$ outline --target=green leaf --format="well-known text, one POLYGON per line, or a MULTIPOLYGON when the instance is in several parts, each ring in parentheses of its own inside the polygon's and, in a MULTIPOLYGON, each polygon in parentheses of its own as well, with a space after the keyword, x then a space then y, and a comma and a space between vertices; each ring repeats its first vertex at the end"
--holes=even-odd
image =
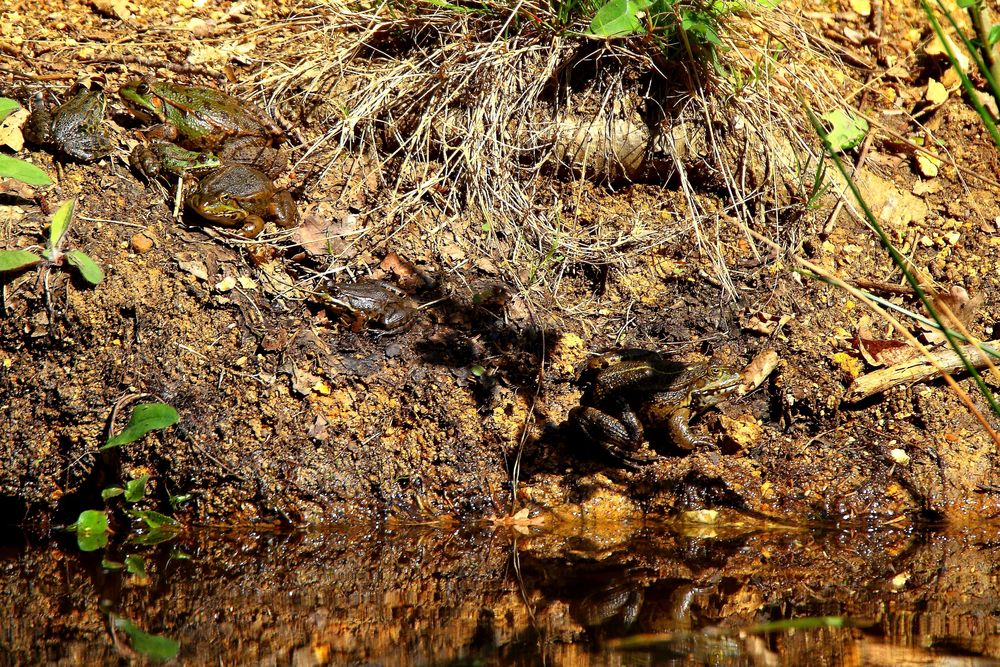
POLYGON ((178 536, 180 532, 180 528, 163 526, 141 534, 134 534, 127 539, 129 543, 141 546, 152 546, 171 541, 178 536))
POLYGON ((102 498, 105 502, 110 499, 121 495, 125 492, 123 488, 119 487, 108 487, 103 489, 101 493, 102 498))
POLYGON ((2 121, 19 108, 20 108, 20 104, 16 100, 0 97, 0 121, 2 121))
POLYGON ((862 142, 868 131, 869 127, 867 121, 863 118, 854 116, 840 109, 836 109, 820 116, 831 125, 831 129, 823 137, 829 148, 836 153, 853 148, 862 142))
POLYGON ((91 258, 83 252, 74 249, 68 250, 65 254, 66 261, 77 269, 84 280, 94 287, 103 281, 105 275, 103 269, 91 258))
POLYGON ((179 642, 166 636, 149 634, 144 631, 127 619, 112 615, 114 627, 127 635, 134 650, 149 659, 163 661, 170 660, 177 656, 180 646, 179 642))
POLYGON ((124 567, 123 563, 111 560, 104 558, 101 563, 101 567, 106 570, 115 571, 122 570, 124 567))
POLYGON ((68 200, 62 204, 53 216, 50 226, 49 241, 49 248, 54 249, 59 249, 64 236, 69 227, 75 212, 75 200, 68 200))
POLYGON ((192 494, 178 494, 176 495, 172 495, 168 497, 168 501, 172 507, 177 507, 189 501, 193 497, 192 494))
POLYGON ((0 178, 13 178, 29 185, 34 185, 39 186, 51 184, 51 180, 45 172, 36 166, 18 158, 15 158, 4 154, 0 154, 0 178))
POLYGON ((991 47, 995 45, 1000 39, 1000 24, 994 24, 990 29, 988 36, 988 42, 991 47))
POLYGON ((653 4, 653 0, 609 0, 595 15, 590 24, 590 31, 595 36, 607 38, 627 36, 642 32, 644 25, 638 15, 646 10, 653 4))
POLYGON ((125 494, 125 501, 132 503, 138 502, 145 496, 146 484, 150 477, 149 475, 143 475, 126 483, 125 494))
POLYGON ((101 449, 105 449, 131 443, 141 438, 151 431, 166 428, 176 423, 179 419, 179 415, 173 407, 162 403, 138 404, 134 409, 129 422, 124 430, 116 436, 112 437, 101 449))
POLYGON ((76 531, 79 549, 86 552, 95 551, 107 545, 109 529, 107 515, 105 511, 85 510, 79 515, 78 520, 68 528, 76 531))
POLYGON ((129 555, 125 557, 124 564, 126 570, 129 574, 144 576, 146 575, 145 565, 145 561, 143 557, 136 555, 129 555))
POLYGON ((483 376, 485 372, 485 368, 482 365, 476 364, 472 366, 471 365, 470 370, 471 374, 477 378, 483 376))
POLYGON ((21 270, 32 266, 42 261, 41 257, 31 252, 20 250, 0 250, 0 273, 21 270))
POLYGON ((974 6, 978 4, 979 0, 957 0, 957 6, 962 9, 967 9, 974 6))

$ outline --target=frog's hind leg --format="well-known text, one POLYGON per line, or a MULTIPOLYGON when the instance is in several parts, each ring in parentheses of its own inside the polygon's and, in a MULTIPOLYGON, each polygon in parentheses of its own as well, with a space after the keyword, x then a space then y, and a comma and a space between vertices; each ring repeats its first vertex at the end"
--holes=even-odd
POLYGON ((640 454, 637 450, 641 449, 644 442, 644 432, 638 417, 624 399, 610 399, 605 402, 605 406, 611 408, 616 417, 605 411, 587 406, 578 406, 571 411, 569 417, 570 422, 575 424, 583 432, 587 439, 597 444, 616 460, 630 467, 652 463, 663 457, 655 454, 647 455, 640 454))

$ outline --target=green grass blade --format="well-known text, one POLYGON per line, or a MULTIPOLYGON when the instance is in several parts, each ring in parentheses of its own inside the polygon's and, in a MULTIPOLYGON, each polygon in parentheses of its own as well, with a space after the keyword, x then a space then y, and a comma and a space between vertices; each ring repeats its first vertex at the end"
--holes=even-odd
POLYGON ((907 267, 907 260, 893 245, 866 202, 851 174, 835 151, 831 149, 825 137, 826 132, 821 122, 805 99, 799 97, 814 129, 822 139, 827 153, 848 185, 855 199, 862 210, 867 221, 878 237, 883 248, 888 252, 894 263, 904 275, 911 288, 932 317, 967 370, 974 379, 979 390, 989 403, 995 415, 1000 416, 1000 406, 980 375, 961 348, 959 339, 949 333, 948 329, 914 275, 907 267))

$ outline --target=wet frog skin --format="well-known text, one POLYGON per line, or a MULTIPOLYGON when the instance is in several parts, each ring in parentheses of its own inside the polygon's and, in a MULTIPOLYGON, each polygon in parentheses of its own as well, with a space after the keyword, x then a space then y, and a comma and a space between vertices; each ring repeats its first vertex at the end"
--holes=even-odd
POLYGON ((591 390, 584 398, 581 405, 570 411, 569 421, 581 429, 587 438, 600 445, 614 457, 627 464, 646 464, 657 460, 660 456, 640 453, 645 443, 644 427, 667 427, 675 446, 687 450, 712 445, 711 439, 693 434, 688 423, 693 417, 723 400, 736 390, 740 381, 739 373, 716 363, 686 363, 670 361, 655 353, 642 353, 624 358, 615 354, 598 356, 589 366, 594 379, 591 390))
POLYGON ((185 199, 188 208, 207 220, 228 227, 239 227, 242 235, 249 238, 255 237, 263 229, 264 219, 274 219, 280 227, 292 227, 298 222, 298 213, 289 192, 276 189, 271 179, 287 167, 287 157, 274 145, 283 139, 283 134, 267 116, 245 105, 233 97, 214 89, 146 79, 128 81, 118 93, 131 114, 143 122, 156 123, 145 132, 146 137, 153 140, 150 144, 137 146, 130 157, 130 164, 149 179, 166 172, 180 176, 205 174, 185 199))
POLYGON ((86 162, 96 160, 108 155, 112 148, 110 141, 101 128, 106 106, 106 98, 103 90, 78 87, 67 101, 51 111, 45 107, 43 100, 36 97, 36 106, 23 130, 25 136, 31 143, 50 147, 73 159, 86 162))
POLYGON ((240 227, 240 234, 248 238, 257 237, 264 225, 264 218, 273 219, 279 226, 287 228, 295 225, 297 221, 297 210, 289 192, 282 190, 277 190, 266 174, 245 165, 233 164, 216 169, 200 180, 186 198, 186 205, 203 218, 227 227, 240 227))
POLYGON ((264 114, 223 92, 210 88, 185 85, 152 79, 138 79, 127 82, 118 92, 131 115, 148 124, 154 124, 146 132, 147 138, 176 143, 193 150, 218 150, 227 143, 234 142, 236 146, 254 144, 260 146, 279 144, 285 137, 280 129, 264 114))
POLYGON ((353 331, 358 331, 367 326, 373 326, 387 333, 400 333, 412 326, 416 313, 413 303, 405 292, 388 282, 377 280, 361 280, 351 284, 332 284, 323 300, 340 319, 349 324, 353 331))

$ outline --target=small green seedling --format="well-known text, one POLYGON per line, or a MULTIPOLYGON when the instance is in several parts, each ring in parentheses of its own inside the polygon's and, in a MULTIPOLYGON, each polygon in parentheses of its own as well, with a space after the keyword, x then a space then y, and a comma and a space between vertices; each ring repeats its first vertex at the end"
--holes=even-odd
POLYGON ((75 523, 67 527, 68 530, 75 531, 77 535, 78 545, 81 551, 88 552, 95 551, 107 545, 110 530, 106 511, 84 510, 79 516, 75 523))
POLYGON ((62 248, 75 211, 75 199, 62 204, 53 216, 49 232, 49 242, 44 252, 40 255, 25 250, 0 250, 0 274, 27 269, 37 265, 60 266, 66 263, 75 268, 86 282, 95 286, 104 280, 104 273, 100 266, 86 254, 78 250, 69 250, 64 252, 62 248))
POLYGON ((114 629, 123 632, 128 638, 133 650, 150 660, 165 661, 175 658, 179 651, 180 645, 178 641, 166 636, 149 634, 129 620, 112 614, 111 618, 114 629))
POLYGON ((148 403, 135 406, 131 418, 123 431, 110 439, 100 448, 103 450, 131 443, 141 438, 151 431, 163 429, 175 424, 179 419, 179 415, 173 407, 162 403, 148 403))
MULTIPOLYGON (((29 185, 42 186, 51 184, 51 180, 47 174, 36 166, 23 160, 6 155, 0 153, 0 178, 12 178, 29 185)), ((16 100, 0 97, 0 123, 21 107, 16 100)))

